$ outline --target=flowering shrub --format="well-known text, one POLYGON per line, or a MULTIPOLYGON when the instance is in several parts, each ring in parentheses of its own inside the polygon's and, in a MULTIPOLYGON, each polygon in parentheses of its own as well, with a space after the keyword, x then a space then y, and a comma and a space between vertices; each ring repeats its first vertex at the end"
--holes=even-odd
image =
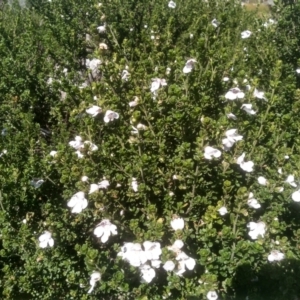
POLYGON ((36 1, 31 0, 25 9, 4 5, 0 15, 0 38, 1 148, 0 160, 1 168, 0 213, 1 299, 246 299, 292 299, 300 295, 296 277, 300 274, 299 255, 300 220, 299 161, 299 117, 300 99, 299 20, 291 15, 300 10, 300 6, 277 8, 273 16, 258 17, 255 13, 246 11, 239 2, 180 0, 175 1, 115 0, 98 3, 92 0, 36 1))

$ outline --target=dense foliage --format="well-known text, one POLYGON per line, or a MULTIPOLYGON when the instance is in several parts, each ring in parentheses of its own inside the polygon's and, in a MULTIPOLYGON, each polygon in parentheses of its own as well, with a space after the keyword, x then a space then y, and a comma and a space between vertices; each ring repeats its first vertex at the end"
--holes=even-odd
POLYGON ((3 5, 0 14, 0 117, 1 121, 0 194, 0 292, 3 299, 218 299, 257 299, 293 299, 300 296, 299 277, 300 195, 297 191, 300 175, 299 113, 300 105, 300 55, 300 5, 274 7, 272 15, 262 16, 246 10, 238 1, 221 1, 177 0, 175 6, 168 1, 148 0, 109 0, 100 4, 92 0, 31 0, 26 8, 21 9, 16 5, 3 5), (128 257, 129 242, 142 244, 146 241, 158 242, 162 250, 159 256, 162 265, 156 268, 149 263, 158 260, 148 258, 147 268, 133 264, 128 257), (99 238, 95 236, 97 224, 105 219, 111 221, 111 233, 101 222, 99 238), (176 264, 174 271, 166 271, 163 265, 170 260, 176 264), (180 273, 180 256, 184 254, 186 270, 180 273), (260 222, 259 234, 248 232, 256 226, 251 222, 260 222), (183 249, 173 247, 176 240, 183 240, 183 249), (237 129, 234 136, 227 133, 231 129, 237 129), (81 200, 82 207, 73 205, 81 200))

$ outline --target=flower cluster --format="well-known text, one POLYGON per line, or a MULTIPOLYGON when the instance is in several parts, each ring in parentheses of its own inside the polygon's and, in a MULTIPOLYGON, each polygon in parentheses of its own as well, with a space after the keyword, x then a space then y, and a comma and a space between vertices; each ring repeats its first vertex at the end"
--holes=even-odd
POLYGON ((106 189, 108 188, 110 184, 108 180, 105 177, 102 181, 97 184, 91 184, 90 187, 89 194, 91 194, 98 191, 100 189, 106 189))
POLYGON ((89 141, 85 141, 83 142, 81 137, 80 136, 76 136, 74 140, 69 142, 69 145, 76 150, 75 153, 77 154, 78 158, 83 158, 84 156, 84 154, 82 153, 86 146, 87 146, 90 151, 94 151, 98 150, 98 147, 96 145, 89 141))
POLYGON ((106 243, 111 235, 117 235, 117 227, 113 224, 107 219, 104 219, 97 225, 93 232, 96 237, 101 238, 101 242, 104 243, 106 243))
POLYGON ((170 260, 169 260, 164 264, 163 268, 167 271, 171 271, 175 270, 175 274, 179 276, 183 276, 181 275, 187 270, 193 270, 196 264, 196 260, 190 257, 187 254, 181 250, 183 248, 184 244, 182 240, 177 240, 170 246, 168 246, 168 250, 172 251, 176 256, 175 258, 177 262, 177 268, 175 269, 175 266, 176 266, 174 262, 170 260))
POLYGON ((160 256, 162 252, 160 243, 158 242, 145 241, 143 244, 144 250, 141 244, 137 243, 126 243, 121 247, 121 251, 117 254, 124 260, 127 261, 130 265, 135 267, 139 267, 142 276, 142 281, 149 283, 152 281, 156 274, 154 268, 159 268, 161 263, 160 256))

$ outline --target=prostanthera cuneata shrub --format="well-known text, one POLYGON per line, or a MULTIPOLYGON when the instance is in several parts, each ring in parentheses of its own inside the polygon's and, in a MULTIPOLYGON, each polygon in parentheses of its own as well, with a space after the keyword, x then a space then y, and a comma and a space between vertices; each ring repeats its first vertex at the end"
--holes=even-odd
POLYGON ((66 0, 32 1, 24 8, 3 5, 0 14, 0 118, 1 122, 0 175, 0 287, 1 299, 210 299, 292 299, 300 296, 299 280, 300 196, 298 189, 300 174, 299 132, 300 86, 299 22, 300 6, 274 8, 272 15, 258 17, 254 12, 247 12, 238 1, 204 1, 112 0, 103 2, 66 0))

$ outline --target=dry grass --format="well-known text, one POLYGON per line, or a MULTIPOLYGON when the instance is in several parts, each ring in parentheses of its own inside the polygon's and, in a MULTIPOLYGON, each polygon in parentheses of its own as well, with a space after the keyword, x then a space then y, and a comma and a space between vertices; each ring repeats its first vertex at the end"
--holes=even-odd
POLYGON ((270 14, 270 10, 269 5, 265 4, 247 3, 245 3, 244 6, 248 11, 257 11, 258 16, 262 16, 262 17, 267 15, 270 14))

